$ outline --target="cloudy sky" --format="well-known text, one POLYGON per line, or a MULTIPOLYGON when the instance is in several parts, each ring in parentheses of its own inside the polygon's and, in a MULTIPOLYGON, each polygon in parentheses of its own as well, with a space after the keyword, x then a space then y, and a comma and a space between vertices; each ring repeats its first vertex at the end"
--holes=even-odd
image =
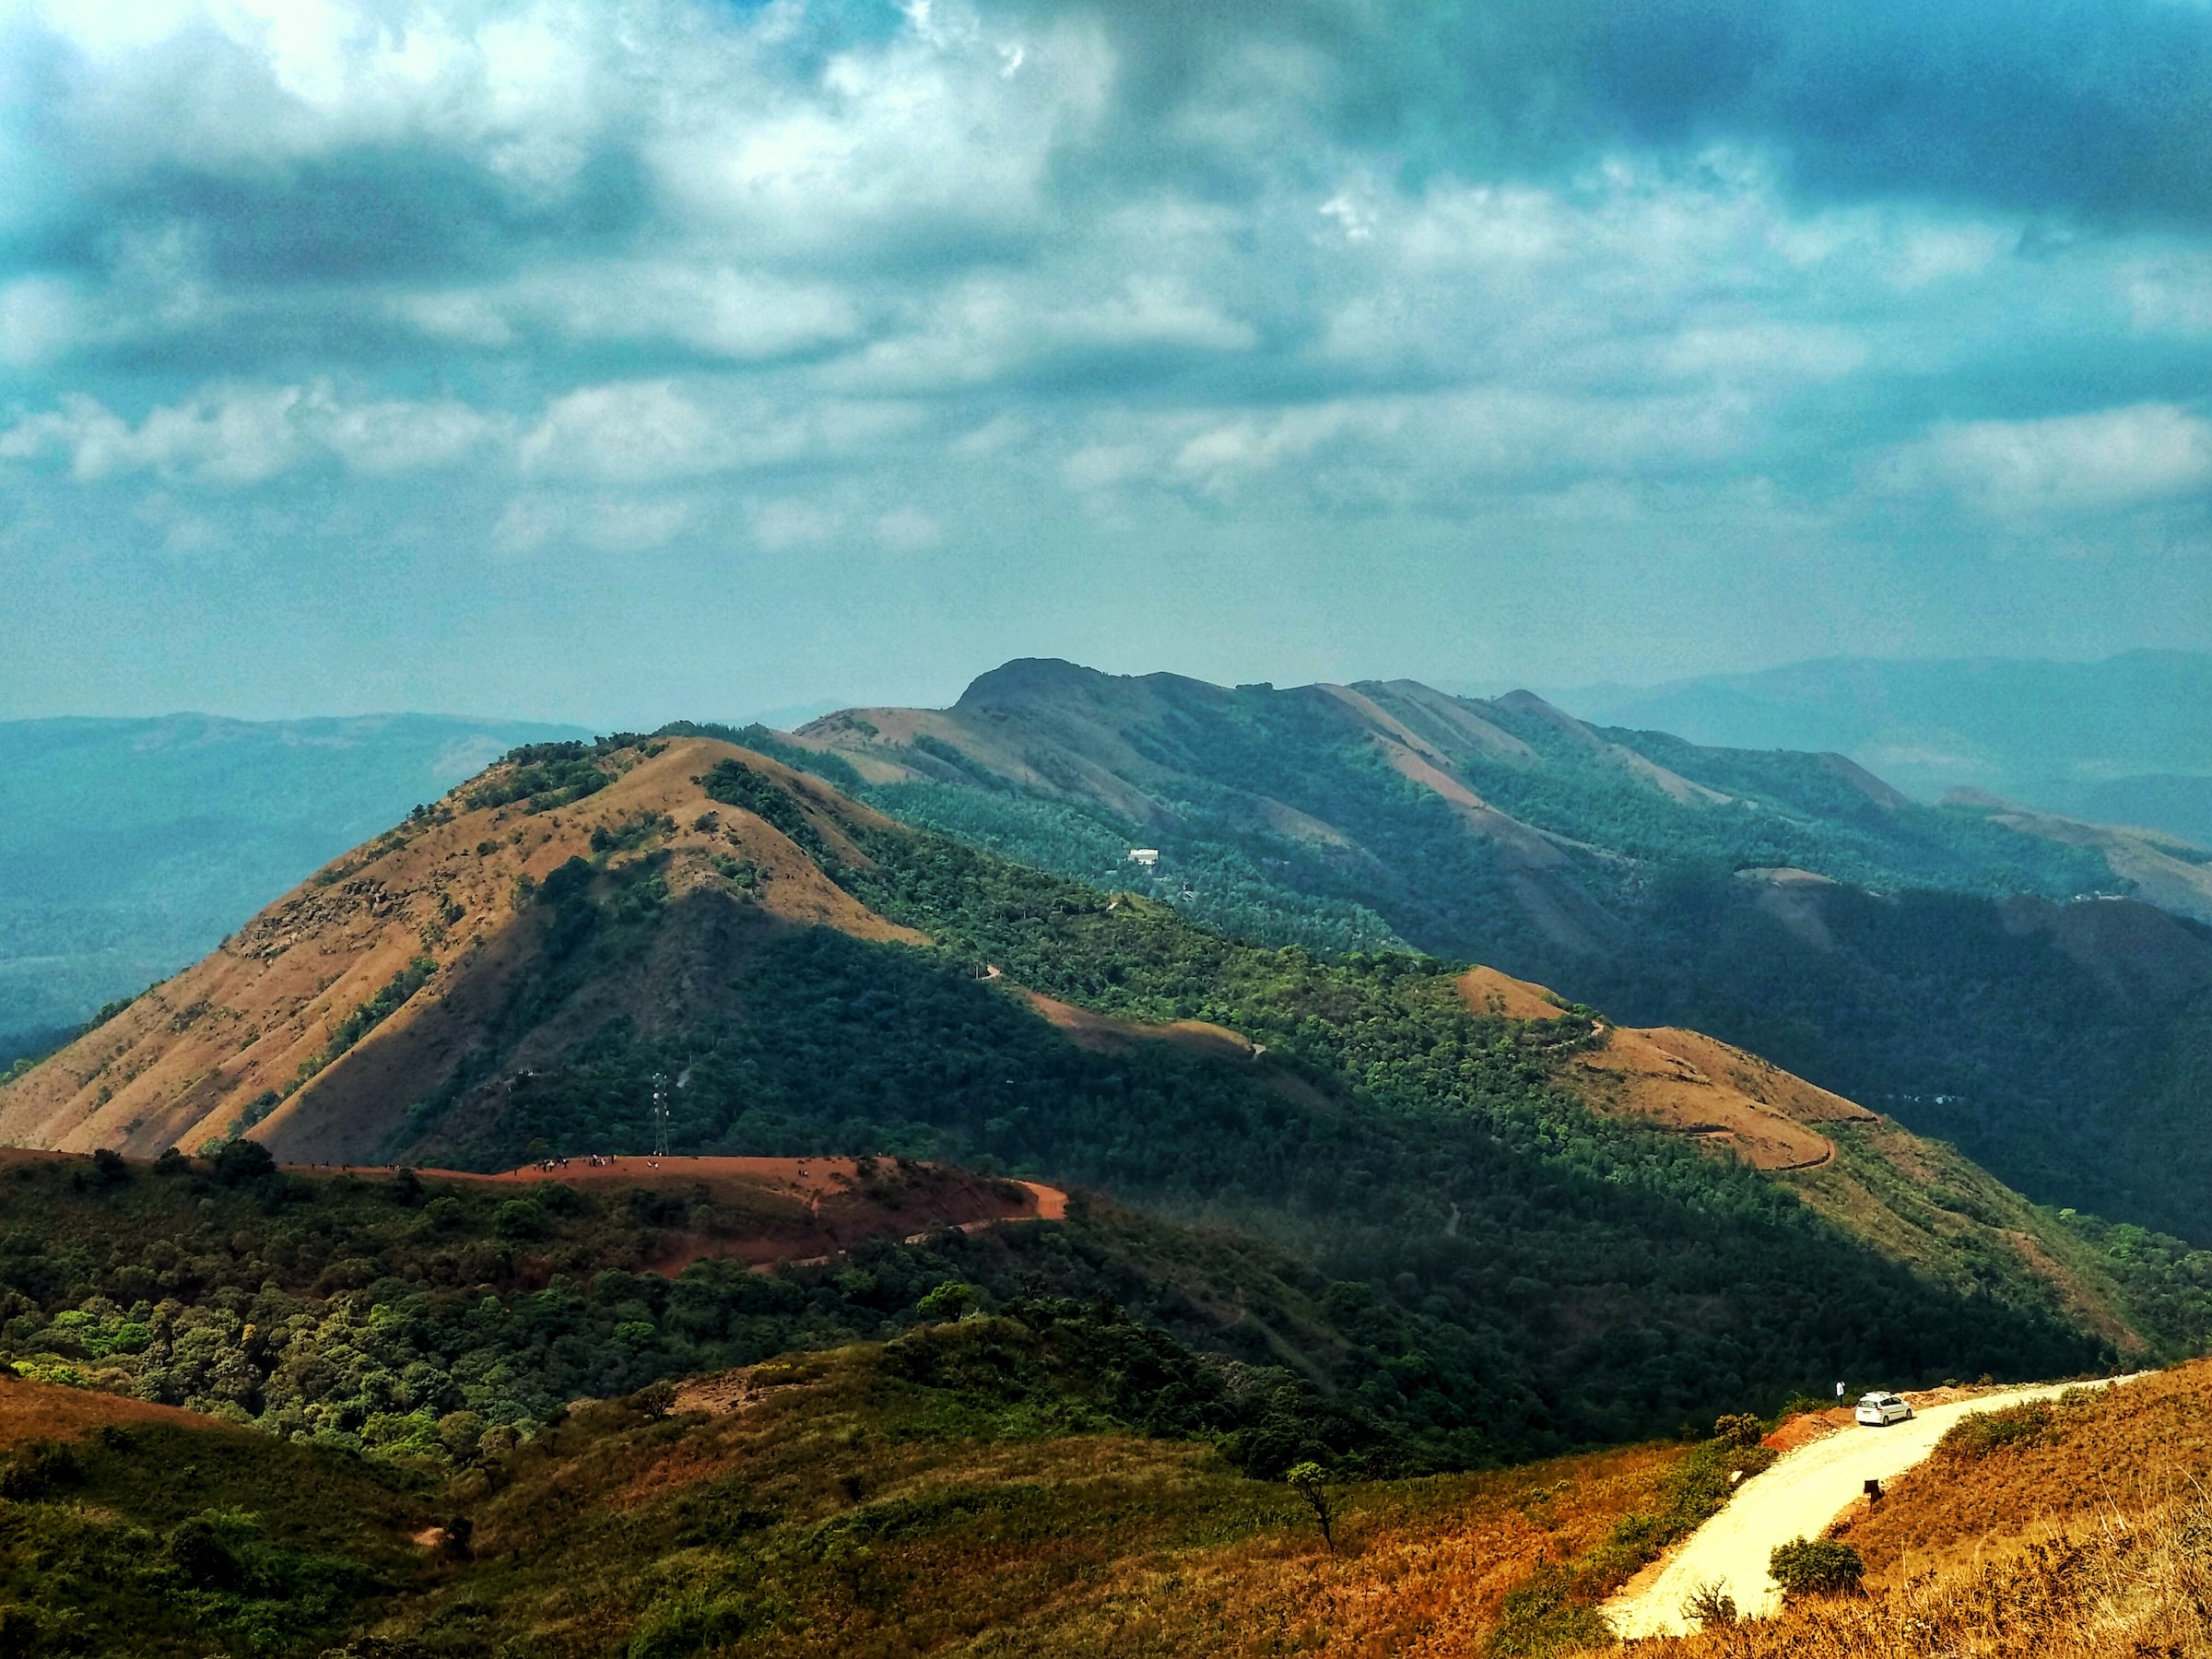
POLYGON ((1019 653, 1239 680, 1409 675, 1454 683, 1631 681, 1835 653, 2093 655, 2137 645, 2212 646, 2212 8, 2192 0, 1144 0, 423 5, 405 0, 0 0, 0 716, 200 708, 253 716, 413 707, 624 724, 830 700, 944 700, 978 669, 1019 653))

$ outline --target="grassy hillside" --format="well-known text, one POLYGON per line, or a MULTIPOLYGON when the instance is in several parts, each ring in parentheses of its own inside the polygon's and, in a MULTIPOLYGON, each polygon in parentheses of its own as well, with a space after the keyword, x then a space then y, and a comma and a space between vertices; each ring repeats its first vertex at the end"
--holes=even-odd
POLYGON ((2066 903, 2083 891, 2127 892, 2142 876, 2168 900, 2205 867, 2145 842, 2104 841, 1985 802, 1917 806, 1836 755, 1708 749, 1661 734, 1588 728, 1532 698, 1455 700, 1404 681, 1347 688, 1215 688, 1162 675, 1127 680, 1057 664, 1020 664, 984 676, 951 711, 854 710, 757 743, 900 816, 1068 876, 1142 889, 1194 919, 1251 940, 1338 953, 1406 945, 1539 981, 1628 1023, 1707 1030, 1945 1139, 2042 1203, 2088 1209, 2211 1243, 2200 1197, 2212 1160, 2195 1124, 2195 1053, 2212 1036, 2212 930, 2140 902, 2066 903), (1140 844, 1162 851, 1149 872, 1126 861, 1140 844))
POLYGON ((331 1446, 285 1443, 156 1406, 19 1382, 0 1385, 0 1481, 10 1489, 0 1543, 0 1634, 18 1651, 108 1655, 528 1655, 903 1654, 963 1647, 1033 1654, 1465 1652, 1505 1629, 1507 1653, 1592 1626, 1588 1600, 1718 1503, 1743 1453, 1728 1441, 1633 1448, 1470 1475, 1330 1483, 1331 1538, 1291 1485, 1241 1475, 1213 1443, 1141 1431, 1100 1404, 1096 1371, 1036 1313, 935 1325, 893 1342, 822 1353, 571 1411, 521 1445, 486 1443, 447 1463, 354 1457, 331 1446))
POLYGON ((2108 1654, 2195 1654, 2212 1648, 2212 1564, 2204 1547, 2212 1513, 2204 1495, 2212 1455, 2205 1427, 2212 1402, 2212 1369, 2201 1363, 2123 1386, 1970 1418, 1951 1430, 1931 1462, 1894 1481, 1877 1510, 1861 1505, 1832 1530, 1862 1554, 1870 1594, 1808 1599, 1787 1606, 1778 1618, 1630 1644, 1638 1659, 1888 1659, 1891 1655, 1960 1653, 2002 1659, 2101 1659, 2108 1654))

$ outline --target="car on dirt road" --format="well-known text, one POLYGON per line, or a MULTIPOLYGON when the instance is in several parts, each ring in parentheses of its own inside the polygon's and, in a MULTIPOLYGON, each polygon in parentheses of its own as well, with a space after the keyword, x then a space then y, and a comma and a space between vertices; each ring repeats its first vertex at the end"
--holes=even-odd
POLYGON ((1884 1427, 1912 1418, 1914 1415, 1912 1406, 1900 1395, 1885 1392, 1871 1392, 1862 1396, 1856 1406, 1855 1419, 1861 1426, 1884 1427))

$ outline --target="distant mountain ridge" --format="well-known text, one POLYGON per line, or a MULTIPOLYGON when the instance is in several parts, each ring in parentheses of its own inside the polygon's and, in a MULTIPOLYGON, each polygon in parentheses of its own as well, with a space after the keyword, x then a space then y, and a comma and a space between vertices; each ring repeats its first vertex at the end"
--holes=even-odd
POLYGON ((1554 699, 1594 723, 1666 731, 1698 743, 1751 748, 1832 749, 1847 753, 1923 799, 1962 786, 2010 797, 2051 812, 2103 823, 2143 825, 2201 842, 2212 842, 2212 655, 2139 650, 2088 663, 1991 659, 1925 660, 1828 659, 1753 673, 1700 677, 1651 687, 1592 687, 1557 691, 1554 699))
POLYGON ((2212 936, 2188 917, 2212 913, 2212 865, 2177 839, 2108 831, 1970 796, 1923 806, 1842 755, 1712 748, 1663 733, 1591 727, 1529 693, 1471 700, 1404 680, 1342 686, 1218 688, 1176 676, 1112 677, 1057 661, 1019 661, 981 677, 949 710, 846 710, 767 744, 888 811, 1094 883, 1134 886, 1233 935, 1334 952, 1409 945, 1544 982, 1632 1024, 1703 1030, 1948 1139, 2033 1196, 2206 1236, 2200 1194, 2212 1164, 2198 1122, 2200 1053, 2212 1047, 2212 936), (2121 897, 2079 918, 2082 894, 2121 895, 2156 884, 2171 912, 2121 897), (1158 847, 1156 866, 1129 864, 1135 846, 1158 847))

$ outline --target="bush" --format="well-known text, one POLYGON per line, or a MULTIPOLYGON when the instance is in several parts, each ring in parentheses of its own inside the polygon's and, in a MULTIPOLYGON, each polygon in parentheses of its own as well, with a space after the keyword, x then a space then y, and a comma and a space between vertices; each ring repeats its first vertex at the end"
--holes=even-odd
POLYGON ((547 1230, 546 1217, 540 1206, 529 1198, 514 1198, 502 1203, 494 1214, 493 1226, 499 1236, 509 1241, 524 1241, 543 1238, 547 1230))
POLYGON ((2004 1448, 2045 1443, 2056 1438, 2054 1411, 2049 1401, 2031 1401, 1993 1411, 1971 1413, 1948 1429, 1938 1443, 1938 1454, 1959 1461, 1978 1461, 2004 1448))
POLYGON ((1747 1414, 1733 1414, 1721 1417, 1714 1424, 1713 1438, 1730 1448, 1747 1450, 1759 1445, 1764 1438, 1765 1429, 1759 1418, 1747 1414))
POLYGON ((1829 1539, 1810 1540, 1801 1537, 1774 1548, 1770 1559, 1770 1572, 1788 1599, 1849 1593, 1860 1588, 1865 1565, 1857 1550, 1851 1545, 1829 1539))
POLYGON ((19 1449, 0 1471, 0 1496, 19 1502, 42 1497, 55 1488, 76 1481, 81 1471, 74 1452, 65 1443, 40 1441, 19 1449))
POLYGON ((1693 1621, 1702 1630, 1710 1630, 1735 1624, 1738 1616, 1737 1605, 1718 1580, 1699 1584, 1683 1605, 1681 1611, 1686 1620, 1693 1621))
POLYGON ((234 1590, 243 1584, 245 1568, 229 1535, 239 1530, 230 1518, 213 1512, 205 1512, 178 1523, 164 1538, 162 1549, 168 1563, 195 1588, 234 1590))
POLYGON ((271 1175, 276 1170, 275 1159, 267 1148, 257 1141, 241 1138, 224 1144, 215 1157, 215 1173, 218 1180, 228 1186, 271 1175))

